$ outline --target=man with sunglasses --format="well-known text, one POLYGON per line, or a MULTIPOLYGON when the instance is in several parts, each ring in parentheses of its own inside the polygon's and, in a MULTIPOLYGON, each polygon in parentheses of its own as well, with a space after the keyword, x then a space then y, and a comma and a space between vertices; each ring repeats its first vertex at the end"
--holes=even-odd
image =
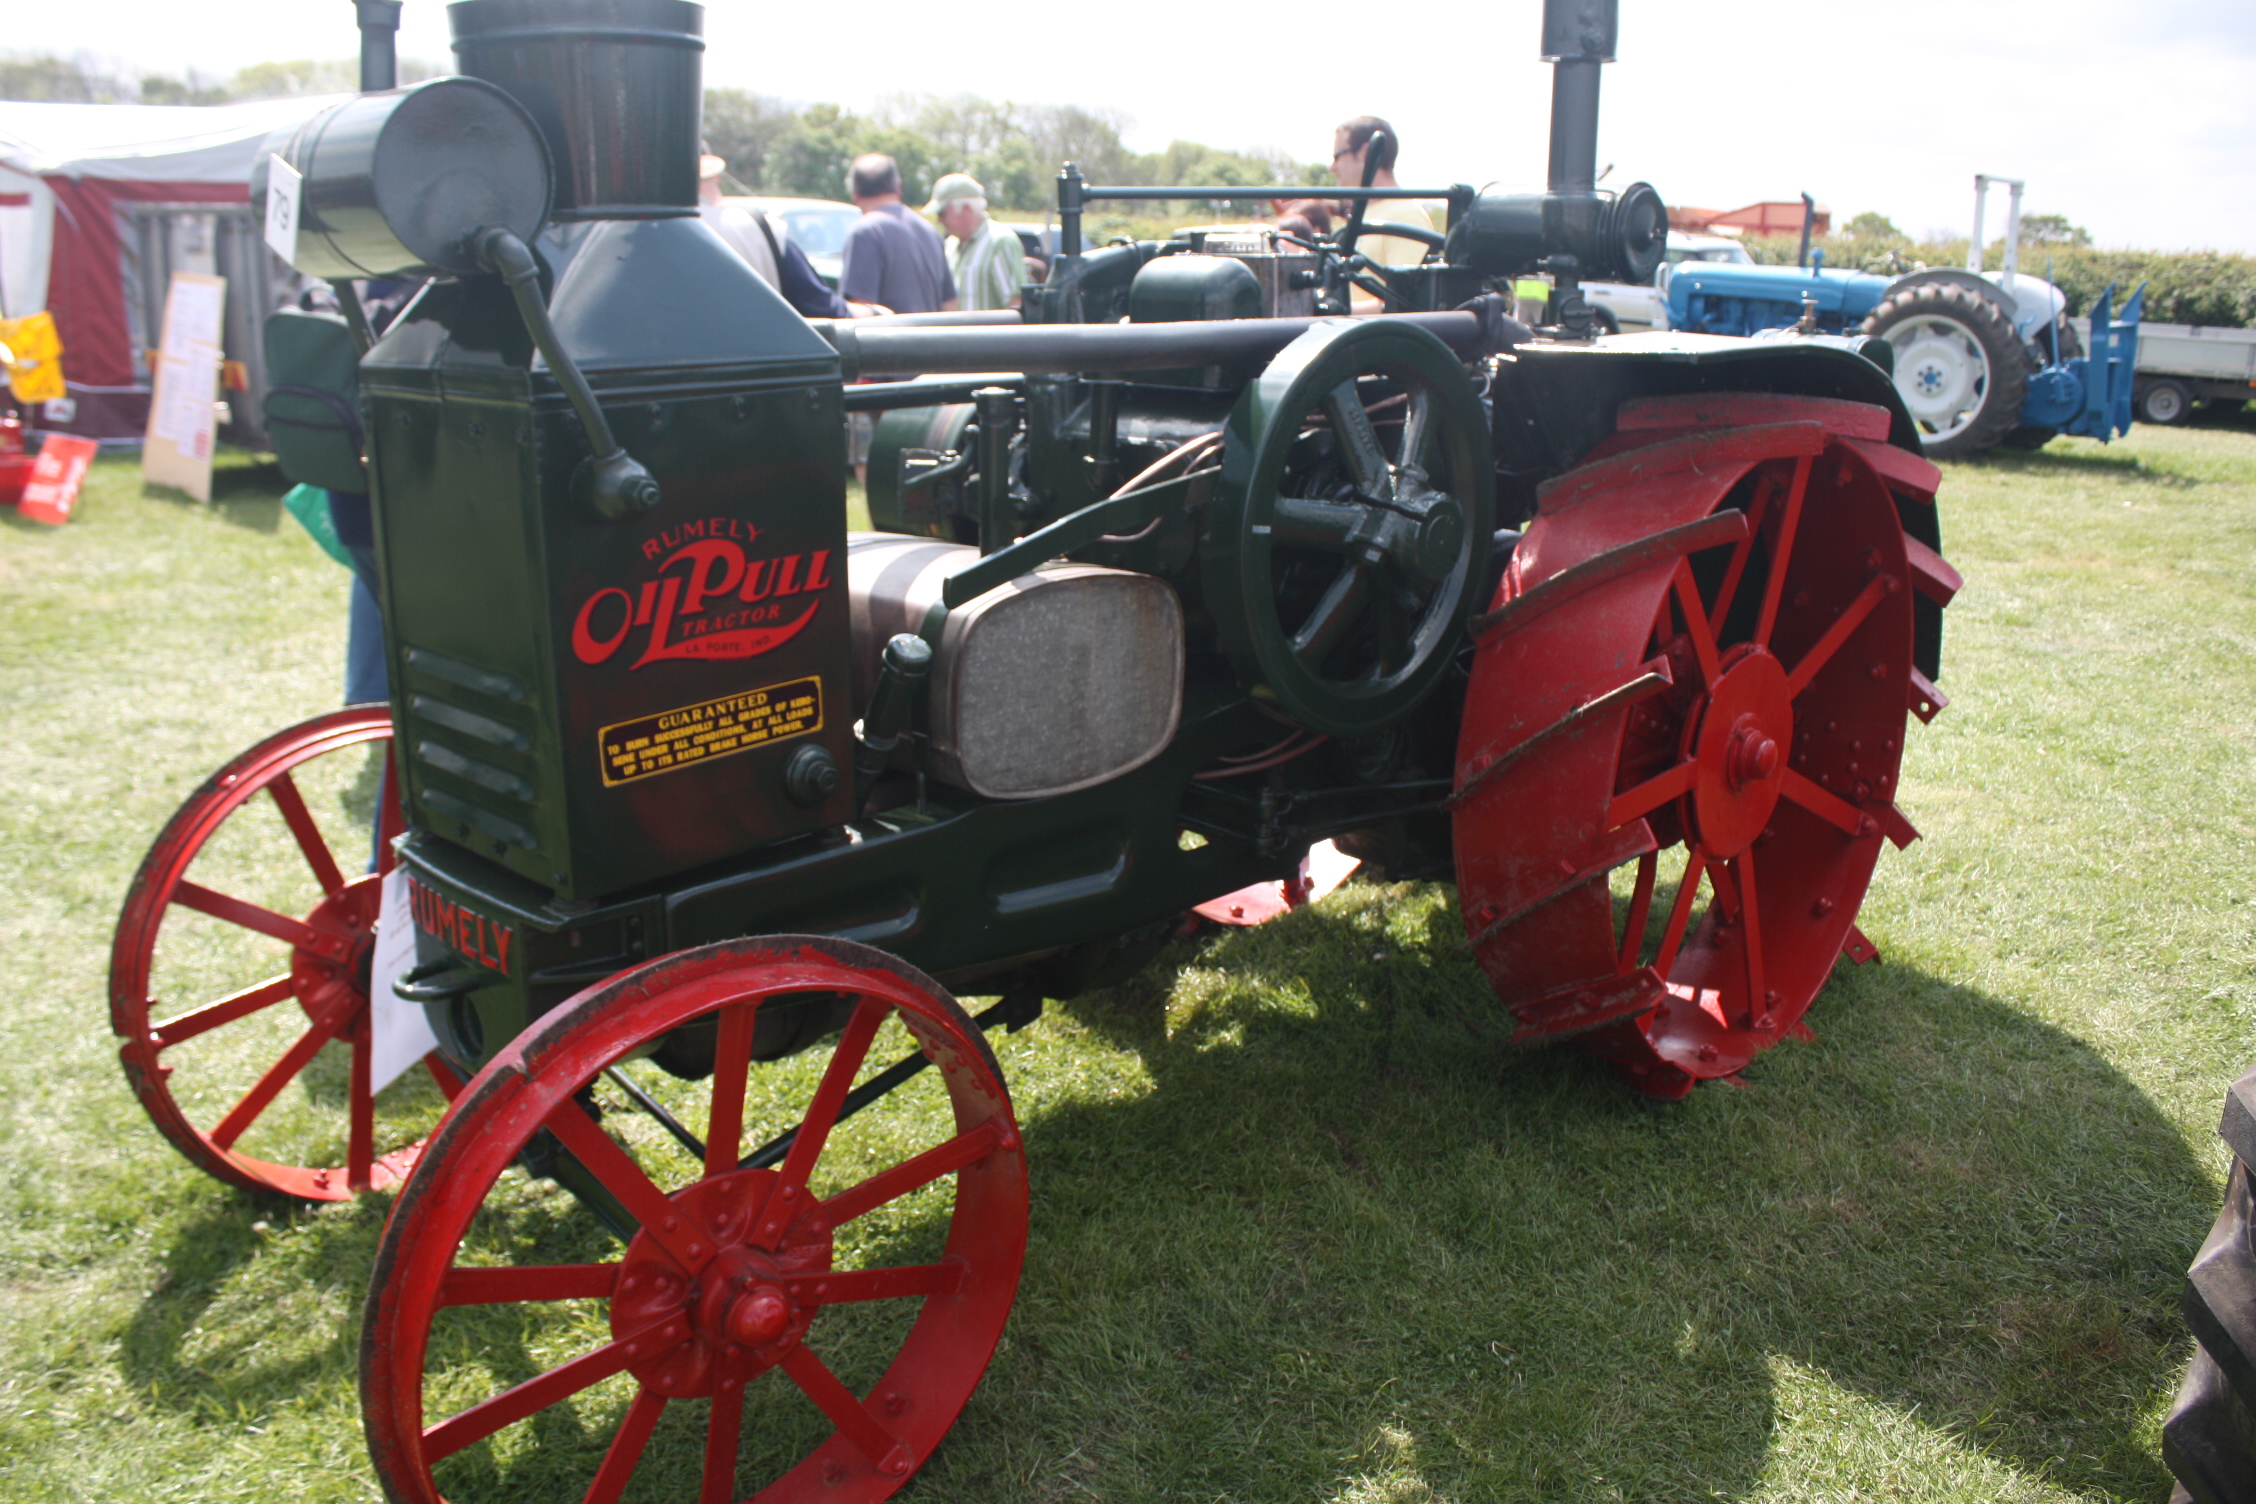
MULTIPOLYGON (((1393 170, 1400 140, 1393 126, 1383 118, 1367 115, 1353 118, 1336 128, 1331 168, 1341 187, 1363 187, 1364 172, 1374 150, 1376 165, 1369 187, 1399 187, 1393 170)), ((1366 222, 1402 224, 1440 232, 1446 225, 1447 205, 1440 200, 1372 200, 1365 209, 1366 222)), ((1387 266, 1410 266, 1425 260, 1430 248, 1424 241, 1388 234, 1366 234, 1358 240, 1356 250, 1371 260, 1387 266)), ((1343 222, 1352 209, 1352 203, 1342 203, 1339 218, 1343 222)))

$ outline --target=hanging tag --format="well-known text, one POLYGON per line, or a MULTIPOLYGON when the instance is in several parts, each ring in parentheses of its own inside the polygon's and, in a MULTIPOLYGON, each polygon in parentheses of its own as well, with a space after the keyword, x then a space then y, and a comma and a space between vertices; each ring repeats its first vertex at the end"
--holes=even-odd
POLYGON ((264 235, 267 245, 286 262, 294 265, 299 226, 302 175, 278 154, 270 154, 264 235))
POLYGON ((371 1030, 370 1092, 379 1091, 438 1046, 423 1006, 397 997, 392 985, 415 965, 416 949, 405 867, 396 867, 383 879, 376 941, 370 973, 371 1030))

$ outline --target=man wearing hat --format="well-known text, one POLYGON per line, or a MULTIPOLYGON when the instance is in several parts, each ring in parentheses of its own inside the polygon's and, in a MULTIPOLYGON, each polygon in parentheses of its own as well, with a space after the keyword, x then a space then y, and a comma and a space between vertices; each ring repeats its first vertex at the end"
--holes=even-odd
POLYGON ((966 173, 951 173, 939 179, 924 212, 935 217, 950 237, 951 266, 962 310, 993 310, 1019 307, 1023 266, 1023 249, 1016 235, 996 225, 987 214, 983 186, 966 173))

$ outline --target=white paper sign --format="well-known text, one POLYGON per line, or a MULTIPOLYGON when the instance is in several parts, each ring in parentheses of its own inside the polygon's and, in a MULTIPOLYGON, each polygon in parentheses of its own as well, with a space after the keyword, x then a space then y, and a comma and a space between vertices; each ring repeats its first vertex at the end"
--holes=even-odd
POLYGON ((188 360, 168 357, 160 359, 157 388, 162 395, 156 406, 154 433, 184 452, 190 450, 195 430, 195 421, 192 409, 194 388, 188 360))
POLYGON ((172 284, 167 306, 167 322, 161 343, 168 356, 187 352, 194 346, 218 347, 221 343, 220 328, 224 284, 216 281, 192 281, 184 278, 172 284))
POLYGON ((438 1045, 422 1005, 398 998, 392 985, 414 967, 416 950, 405 868, 396 866, 383 880, 376 939, 371 968, 371 1092, 380 1091, 438 1045))
POLYGON ((278 154, 270 154, 264 238, 268 246, 286 262, 294 264, 299 224, 302 175, 278 154))

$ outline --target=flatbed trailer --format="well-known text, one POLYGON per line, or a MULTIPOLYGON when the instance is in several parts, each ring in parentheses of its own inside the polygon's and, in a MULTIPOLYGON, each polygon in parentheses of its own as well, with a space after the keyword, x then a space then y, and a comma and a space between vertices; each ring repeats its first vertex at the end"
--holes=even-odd
MULTIPOLYGON (((2138 421, 2159 424, 2181 423, 2197 404, 2212 401, 2242 403, 2256 399, 2256 330, 2209 326, 2160 324, 2148 321, 2139 325, 2133 405, 2138 421)), ((2085 321, 2077 320, 2079 336, 2089 336, 2085 321)))

